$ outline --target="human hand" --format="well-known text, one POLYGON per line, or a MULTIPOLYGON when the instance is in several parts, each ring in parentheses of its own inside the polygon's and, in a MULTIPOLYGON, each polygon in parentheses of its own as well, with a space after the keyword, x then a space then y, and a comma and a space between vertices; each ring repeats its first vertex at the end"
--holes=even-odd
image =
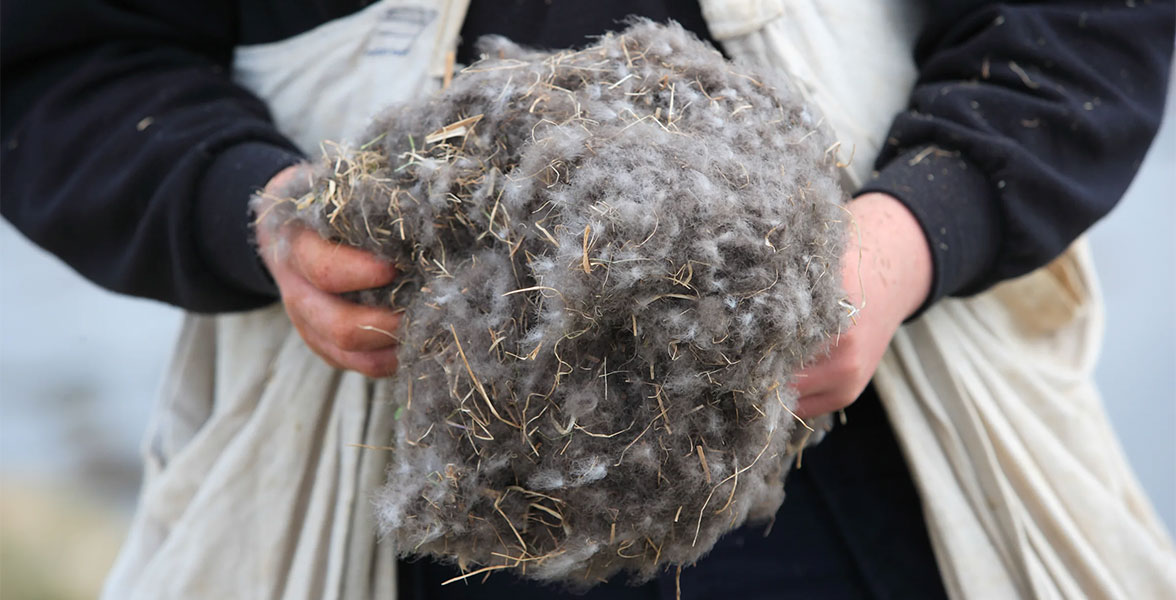
POLYGON ((869 193, 855 199, 847 206, 853 216, 843 261, 842 283, 851 304, 858 309, 848 330, 842 333, 829 349, 829 353, 797 373, 795 385, 799 393, 797 416, 809 418, 844 409, 860 396, 872 377, 891 339, 903 321, 921 306, 930 290, 932 267, 930 249, 920 226, 913 215, 894 197, 879 193, 869 193))
MULTIPOLYGON (((314 232, 298 225, 286 225, 275 230, 261 226, 257 227, 258 247, 263 260, 279 289, 282 302, 291 321, 309 348, 329 364, 337 368, 357 371, 369 377, 384 377, 396 372, 398 346, 395 333, 400 323, 400 314, 392 309, 363 306, 343 299, 339 294, 387 285, 397 277, 397 271, 393 266, 362 250, 325 240, 314 232)), ((264 192, 273 193, 301 173, 302 166, 296 165, 277 173, 266 186, 264 192)))

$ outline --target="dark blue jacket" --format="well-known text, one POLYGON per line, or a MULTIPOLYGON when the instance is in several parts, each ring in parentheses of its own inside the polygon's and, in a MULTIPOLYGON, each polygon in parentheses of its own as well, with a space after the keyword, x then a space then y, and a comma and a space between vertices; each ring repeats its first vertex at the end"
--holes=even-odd
MULTIPOLYGON (((27 236, 103 287, 207 312, 248 309, 272 302, 277 293, 253 251, 246 206, 250 193, 300 156, 295 147, 272 126, 265 104, 226 76, 234 46, 281 40, 362 8, 364 0, 213 0, 194 2, 147 0, 6 0, 2 5, 2 112, 0 116, 0 210, 27 236)), ((1172 1, 992 3, 942 0, 928 3, 930 17, 915 54, 921 72, 907 111, 896 116, 887 146, 877 160, 877 177, 864 188, 895 194, 916 214, 929 238, 935 268, 931 302, 944 295, 973 293, 1047 263, 1118 201, 1139 165, 1160 122, 1173 46, 1174 9, 1172 1), (923 153, 931 144, 954 154, 923 153)), ((697 6, 690 2, 599 0, 589 3, 474 0, 463 35, 467 41, 480 33, 503 33, 527 44, 552 47, 578 45, 630 13, 678 20, 706 37, 697 6)))

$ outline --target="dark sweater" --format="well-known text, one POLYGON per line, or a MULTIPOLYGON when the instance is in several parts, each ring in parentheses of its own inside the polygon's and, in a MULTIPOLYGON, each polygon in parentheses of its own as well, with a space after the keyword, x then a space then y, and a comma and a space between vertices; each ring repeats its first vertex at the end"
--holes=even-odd
MULTIPOLYGON (((230 81, 227 74, 234 46, 281 40, 362 8, 363 0, 161 2, 157 0, 27 2, 7 0, 2 4, 2 130, 0 210, 26 235, 102 286, 204 312, 241 310, 271 303, 277 294, 254 253, 246 207, 249 196, 279 170, 301 158, 295 147, 273 127, 264 103, 230 81)), ((930 19, 916 51, 920 75, 907 111, 896 116, 888 145, 877 161, 878 176, 863 189, 894 194, 916 214, 930 242, 934 261, 933 301, 945 295, 973 293, 1047 263, 1116 203, 1133 176, 1159 125, 1173 43, 1174 9, 1170 1, 996 4, 943 0, 929 3, 930 19)), ((635 13, 657 19, 674 18, 705 37, 705 27, 694 3, 608 0, 571 4, 543 0, 473 1, 463 34, 467 41, 481 33, 501 33, 525 43, 549 47, 575 46, 613 26, 616 18, 635 13)))

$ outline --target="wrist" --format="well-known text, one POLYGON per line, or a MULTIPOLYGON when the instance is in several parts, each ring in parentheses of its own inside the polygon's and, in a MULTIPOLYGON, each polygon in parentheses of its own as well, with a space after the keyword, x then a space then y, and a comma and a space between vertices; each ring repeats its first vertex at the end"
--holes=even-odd
POLYGON ((932 261, 932 278, 930 291, 925 302, 916 313, 925 309, 940 298, 949 295, 966 295, 981 291, 991 283, 990 276, 1002 243, 1002 221, 998 191, 989 179, 988 170, 970 161, 966 156, 931 145, 910 148, 890 159, 857 194, 882 193, 897 199, 914 215, 930 245, 932 261))
POLYGON ((285 148, 260 142, 251 142, 231 147, 222 152, 205 171, 197 197, 196 214, 197 230, 195 234, 203 256, 220 279, 239 289, 261 296, 275 297, 276 290, 257 257, 249 202, 254 193, 263 187, 272 176, 301 159, 299 155, 285 148))
POLYGON ((852 301, 864 310, 870 310, 882 313, 897 326, 921 308, 931 292, 933 266, 930 247, 922 228, 912 212, 896 198, 884 193, 875 192, 861 195, 851 201, 847 207, 853 218, 849 228, 849 238, 845 255, 846 265, 845 285, 852 301))

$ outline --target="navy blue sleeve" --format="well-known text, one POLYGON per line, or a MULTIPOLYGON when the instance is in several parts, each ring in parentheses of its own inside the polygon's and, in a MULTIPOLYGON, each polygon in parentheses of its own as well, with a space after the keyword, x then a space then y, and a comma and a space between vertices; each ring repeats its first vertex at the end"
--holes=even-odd
POLYGON ((886 192, 900 199, 917 217, 931 246, 934 266, 932 290, 924 308, 945 295, 968 295, 1046 264, 1117 203, 1136 172, 1158 128, 1162 114, 1173 47, 1175 14, 1171 1, 1043 2, 934 10, 915 54, 920 74, 908 108, 895 119, 887 143, 876 163, 875 177, 860 192, 886 192))
MULTIPOLYGON (((3 88, 0 209, 24 233, 94 281, 116 291, 155 298, 198 311, 242 310, 272 301, 275 291, 251 249, 246 204, 250 192, 300 155, 272 126, 263 103, 229 81, 226 72, 238 27, 232 2, 108 4, 74 1, 3 4, 3 88)), ((917 52, 920 75, 908 109, 895 120, 889 142, 877 162, 877 177, 862 190, 894 194, 914 212, 931 243, 935 270, 929 303, 947 294, 970 294, 1046 263, 1111 207, 1123 193, 1159 125, 1173 40, 1172 2, 1056 3, 980 6, 978 2, 938 2, 917 52)))
POLYGON ((51 2, 4 2, 2 19, 3 78, 0 210, 20 231, 91 280, 114 291, 157 299, 201 312, 248 309, 272 302, 277 295, 252 246, 247 204, 250 194, 279 170, 299 160, 299 151, 273 127, 264 103, 230 81, 227 73, 234 45, 236 8, 233 2, 106 2, 70 0, 51 2))

